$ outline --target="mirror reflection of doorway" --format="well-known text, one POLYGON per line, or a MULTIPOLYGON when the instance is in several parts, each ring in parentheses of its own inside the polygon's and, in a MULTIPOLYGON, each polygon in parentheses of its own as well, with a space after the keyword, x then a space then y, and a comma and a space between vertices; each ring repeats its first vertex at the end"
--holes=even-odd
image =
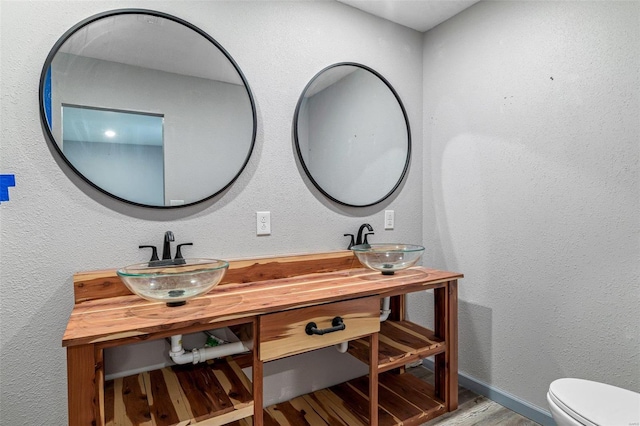
POLYGON ((62 104, 62 151, 79 172, 99 187, 118 197, 128 200, 136 200, 142 204, 155 205, 165 205, 164 186, 164 170, 163 115, 62 104))

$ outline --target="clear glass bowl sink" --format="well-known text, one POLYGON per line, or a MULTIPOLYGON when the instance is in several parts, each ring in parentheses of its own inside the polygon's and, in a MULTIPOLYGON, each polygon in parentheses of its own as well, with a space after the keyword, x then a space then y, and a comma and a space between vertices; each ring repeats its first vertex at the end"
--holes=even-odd
POLYGON ((424 250, 424 246, 405 244, 368 244, 354 245, 351 249, 356 255, 361 263, 367 267, 381 272, 385 275, 392 275, 396 271, 405 269, 415 265, 423 254, 424 250))
POLYGON ((206 293, 218 284, 224 276, 229 265, 228 262, 222 260, 191 258, 180 264, 157 265, 167 261, 160 261, 136 264, 119 269, 117 273, 127 287, 136 295, 153 302, 166 302, 168 306, 180 306, 190 299, 206 293))

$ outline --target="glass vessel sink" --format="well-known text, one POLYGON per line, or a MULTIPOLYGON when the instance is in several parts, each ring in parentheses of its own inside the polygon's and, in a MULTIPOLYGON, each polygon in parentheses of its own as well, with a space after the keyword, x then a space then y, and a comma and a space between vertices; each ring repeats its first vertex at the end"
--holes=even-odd
POLYGON ((366 244, 354 245, 351 249, 356 255, 361 263, 367 267, 374 270, 381 271, 383 275, 393 275, 396 271, 408 268, 416 264, 422 255, 425 249, 423 246, 406 244, 391 244, 366 244))
POLYGON ((187 258, 173 261, 159 261, 136 264, 119 269, 117 273, 128 289, 138 296, 153 302, 166 302, 168 306, 177 306, 184 305, 190 299, 206 293, 218 284, 224 276, 229 265, 227 261, 212 259, 187 258))

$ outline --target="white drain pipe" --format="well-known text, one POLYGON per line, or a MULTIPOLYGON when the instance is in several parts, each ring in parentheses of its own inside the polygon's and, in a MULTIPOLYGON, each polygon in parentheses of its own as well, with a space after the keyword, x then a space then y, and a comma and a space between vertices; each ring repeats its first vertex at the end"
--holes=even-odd
POLYGON ((380 322, 383 322, 387 320, 391 312, 390 305, 390 297, 386 297, 384 298, 383 299, 383 305, 381 311, 380 318, 380 322))
MULTIPOLYGON (((380 322, 383 322, 387 320, 391 312, 390 305, 390 297, 384 297, 383 300, 382 308, 380 312, 380 322)), ((346 353, 348 349, 348 341, 346 341, 335 345, 338 352, 342 353, 346 353)))
POLYGON ((245 342, 239 341, 212 347, 196 348, 187 353, 182 346, 182 335, 171 336, 171 350, 168 354, 176 364, 184 364, 191 363, 195 364, 212 359, 233 355, 249 351, 252 349, 253 345, 252 341, 245 342))
POLYGON ((348 341, 344 341, 344 342, 334 345, 338 352, 342 353, 346 353, 348 349, 348 341))

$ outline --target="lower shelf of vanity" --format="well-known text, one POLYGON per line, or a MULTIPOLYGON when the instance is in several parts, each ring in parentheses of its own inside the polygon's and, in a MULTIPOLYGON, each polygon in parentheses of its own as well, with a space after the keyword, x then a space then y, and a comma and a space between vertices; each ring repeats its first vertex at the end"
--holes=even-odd
MULTIPOLYGON (((265 426, 288 426, 309 425, 313 426, 336 425, 357 426, 369 424, 368 407, 368 377, 362 377, 302 396, 288 401, 265 408, 264 422, 265 426)), ((378 425, 382 426, 403 425, 419 425, 444 413, 445 411, 444 403, 436 397, 432 386, 408 373, 398 374, 389 372, 379 375, 378 425)))
MULTIPOLYGON (((238 363, 231 358, 195 365, 175 366, 108 381, 105 385, 105 425, 110 426, 131 425, 180 426, 193 425, 210 426, 227 424, 245 426, 252 424, 253 404, 251 383, 240 368, 250 365, 239 356, 238 363)), ((378 365, 379 375, 378 400, 379 426, 404 425, 418 425, 445 413, 444 403, 435 396, 433 387, 409 374, 397 374, 389 370, 403 366, 407 363, 444 352, 446 348, 445 342, 435 336, 432 331, 407 321, 386 321, 380 324, 378 365)), ((283 402, 264 409, 264 426, 333 425, 357 426, 368 424, 368 377, 362 377, 283 402)), ((349 354, 368 364, 368 338, 349 342, 349 354)))
POLYGON ((236 362, 229 358, 195 365, 174 366, 107 381, 104 396, 105 422, 106 426, 132 426, 145 425, 162 426, 175 425, 184 426, 194 424, 205 426, 231 424, 235 421, 253 415, 253 398, 251 392, 251 383, 236 362))
MULTIPOLYGON (((181 425, 252 425, 253 404, 250 393, 250 384, 237 365, 231 360, 223 361, 217 359, 214 363, 183 367, 172 367, 109 381, 105 387, 105 425, 181 425)), ((264 410, 264 426, 333 425, 343 425, 347 426, 368 425, 368 377, 362 377, 270 406, 264 410)), ((403 425, 418 425, 444 413, 445 409, 442 401, 435 397, 433 387, 408 373, 398 374, 388 372, 379 375, 379 403, 378 413, 380 426, 403 425)))

